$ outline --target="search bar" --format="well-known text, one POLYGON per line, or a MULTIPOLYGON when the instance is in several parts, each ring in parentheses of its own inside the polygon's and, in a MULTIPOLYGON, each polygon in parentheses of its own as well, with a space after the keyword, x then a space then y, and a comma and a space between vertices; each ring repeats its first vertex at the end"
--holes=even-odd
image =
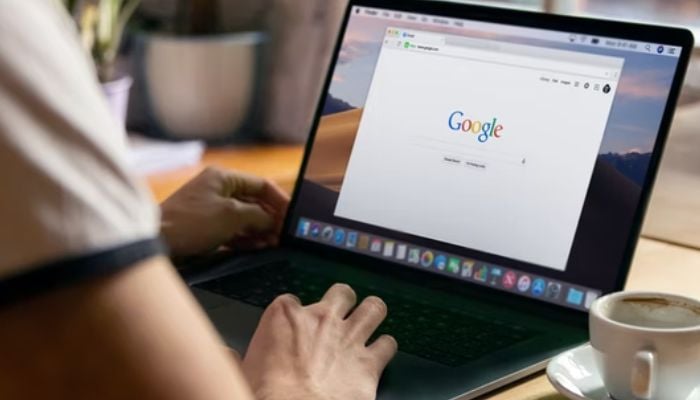
MULTIPOLYGON (((444 45, 421 46, 420 42, 416 43, 414 50, 468 59, 479 62, 483 62, 553 72, 569 74, 601 79, 616 80, 619 76, 620 69, 607 66, 600 66, 588 63, 583 63, 571 57, 551 57, 548 51, 516 51, 509 45, 502 45, 490 42, 484 43, 480 41, 462 41, 458 43, 452 39, 446 40, 444 45)), ((549 49, 534 48, 540 50, 551 50, 549 49)))
POLYGON ((486 50, 497 51, 501 51, 503 46, 499 43, 493 41, 479 40, 463 37, 448 36, 444 38, 443 43, 449 46, 470 48, 486 50))

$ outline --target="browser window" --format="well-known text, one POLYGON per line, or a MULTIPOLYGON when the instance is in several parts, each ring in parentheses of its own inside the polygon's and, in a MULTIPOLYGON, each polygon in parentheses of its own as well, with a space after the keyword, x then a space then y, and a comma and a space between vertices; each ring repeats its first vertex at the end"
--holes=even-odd
POLYGON ((565 269, 624 61, 620 58, 416 31, 389 27, 386 32, 335 211, 336 216, 496 254, 560 270, 565 269), (367 193, 383 193, 381 203, 367 193), (554 224, 542 224, 542 221, 558 221, 554 224))

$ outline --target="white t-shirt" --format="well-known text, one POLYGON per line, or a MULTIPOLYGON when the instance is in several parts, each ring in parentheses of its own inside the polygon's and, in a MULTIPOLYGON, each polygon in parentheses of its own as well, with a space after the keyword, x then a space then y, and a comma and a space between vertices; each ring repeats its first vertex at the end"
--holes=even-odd
POLYGON ((58 0, 0 0, 0 302, 116 270, 161 252, 158 240, 159 218, 157 207, 146 189, 125 171, 125 134, 112 117, 95 78, 94 67, 80 45, 75 27, 58 0))

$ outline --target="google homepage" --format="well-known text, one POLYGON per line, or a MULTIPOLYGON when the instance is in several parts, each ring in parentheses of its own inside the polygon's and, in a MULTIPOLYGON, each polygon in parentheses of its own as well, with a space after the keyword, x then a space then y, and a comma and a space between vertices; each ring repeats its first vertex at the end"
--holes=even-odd
POLYGON ((565 269, 622 68, 624 59, 574 52, 478 40, 459 42, 459 38, 416 31, 405 31, 389 28, 380 54, 335 211, 336 216, 560 270, 565 269))

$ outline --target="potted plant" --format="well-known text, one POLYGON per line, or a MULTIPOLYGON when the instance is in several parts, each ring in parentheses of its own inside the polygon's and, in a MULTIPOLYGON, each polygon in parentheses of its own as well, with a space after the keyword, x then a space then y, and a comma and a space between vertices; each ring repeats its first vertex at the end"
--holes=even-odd
POLYGON ((129 126, 134 130, 154 137, 175 140, 206 140, 211 143, 225 143, 248 140, 255 133, 259 112, 259 88, 266 34, 262 30, 266 0, 143 0, 133 27, 133 51, 130 58, 131 68, 135 81, 132 96, 132 112, 129 116, 129 126))
POLYGON ((128 106, 129 92, 132 82, 132 78, 117 67, 117 59, 125 28, 127 23, 139 5, 140 0, 62 0, 76 22, 78 27, 82 44, 94 61, 98 78, 101 84, 111 110, 116 119, 124 124, 126 120, 126 111, 128 106))
POLYGON ((137 45, 132 69, 135 79, 129 123, 133 129, 153 136, 180 139, 207 139, 210 143, 267 139, 288 142, 303 142, 308 132, 328 60, 334 47, 336 34, 345 8, 346 0, 143 0, 137 18, 144 31, 137 45))

